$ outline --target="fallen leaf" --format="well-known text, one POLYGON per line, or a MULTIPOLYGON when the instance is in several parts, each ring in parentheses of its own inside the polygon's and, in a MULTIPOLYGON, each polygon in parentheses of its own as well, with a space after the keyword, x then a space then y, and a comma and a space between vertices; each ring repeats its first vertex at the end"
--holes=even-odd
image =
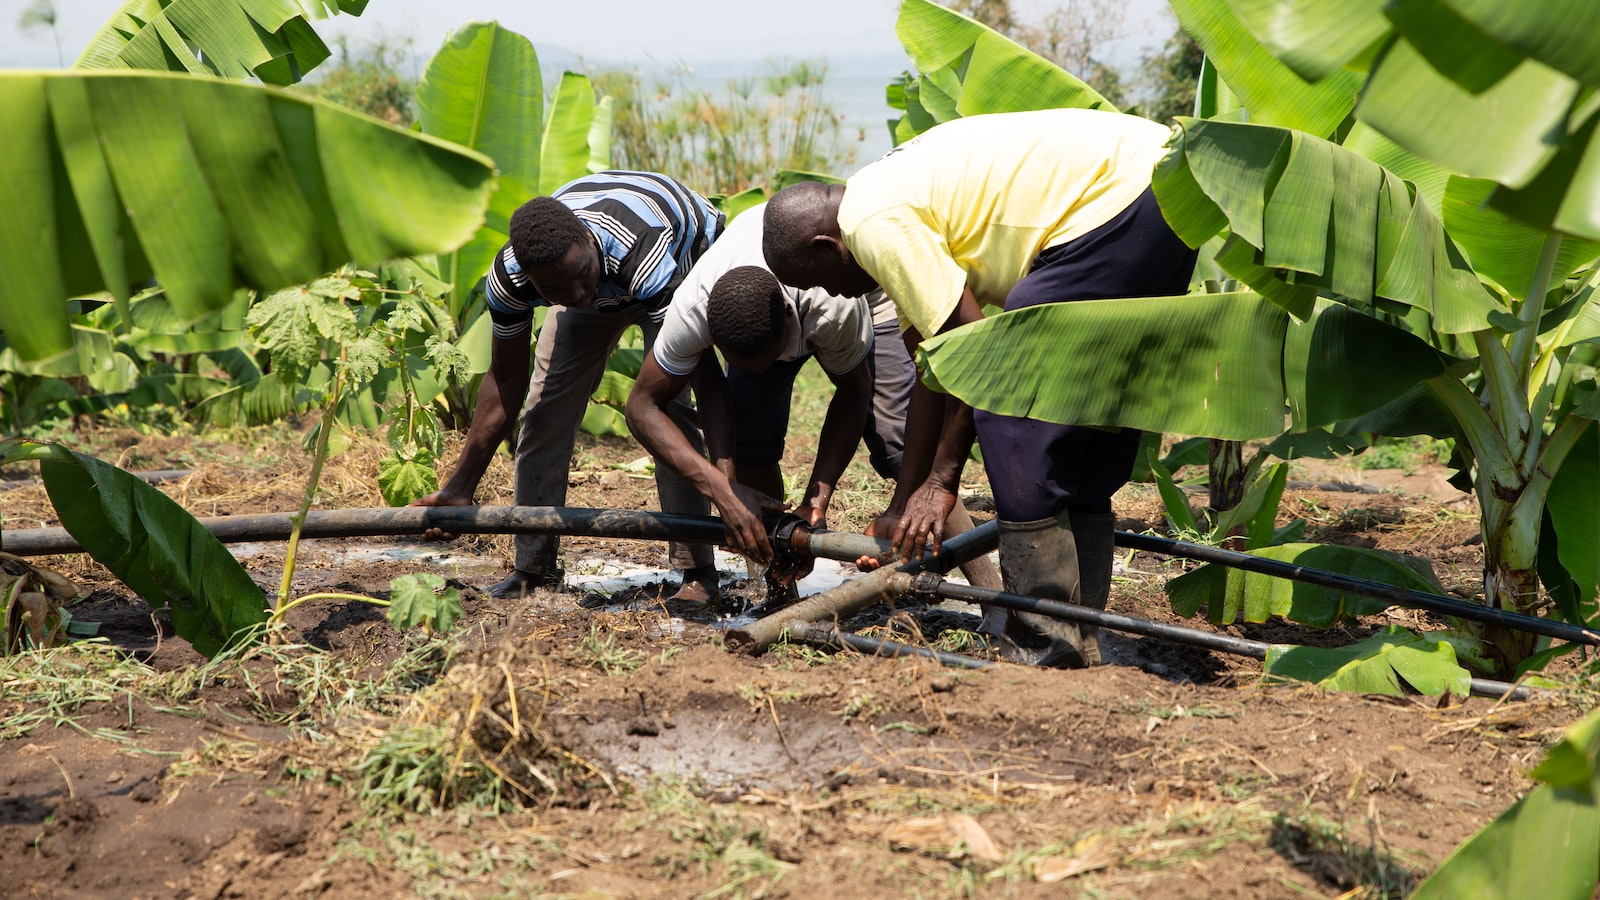
POLYGON ((893 848, 930 852, 954 858, 965 855, 991 862, 1003 861, 1003 855, 982 826, 970 815, 955 813, 947 815, 914 818, 889 826, 883 837, 893 848))
POLYGON ((1035 879, 1041 883, 1051 883, 1109 867, 1117 862, 1117 854, 1114 847, 1110 846, 1100 836, 1092 836, 1076 842, 1070 853, 1038 860, 1034 864, 1033 871, 1035 879))

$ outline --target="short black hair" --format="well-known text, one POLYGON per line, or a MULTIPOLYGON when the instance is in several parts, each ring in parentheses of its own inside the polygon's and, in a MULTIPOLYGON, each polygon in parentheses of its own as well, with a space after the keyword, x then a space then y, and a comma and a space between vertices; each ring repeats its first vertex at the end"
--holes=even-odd
POLYGON ((771 272, 756 266, 741 266, 729 270, 718 278, 709 294, 707 314, 713 343, 726 355, 742 358, 755 357, 768 351, 783 337, 786 317, 786 304, 778 281, 771 272))
POLYGON ((512 249, 518 263, 524 268, 547 265, 563 258, 573 246, 585 238, 588 229, 567 206, 553 197, 541 196, 527 201, 514 212, 509 222, 509 236, 512 249))
POLYGON ((805 259, 812 239, 820 232, 820 222, 824 218, 828 186, 820 182, 800 182, 782 189, 768 202, 763 215, 763 255, 768 267, 776 272, 805 259))

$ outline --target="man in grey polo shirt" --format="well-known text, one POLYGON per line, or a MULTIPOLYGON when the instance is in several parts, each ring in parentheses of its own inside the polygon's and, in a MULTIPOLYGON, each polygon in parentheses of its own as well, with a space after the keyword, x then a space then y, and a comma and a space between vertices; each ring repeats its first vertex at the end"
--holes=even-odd
MULTIPOLYGON (((878 290, 867 296, 843 297, 821 290, 784 287, 766 270, 761 249, 765 203, 742 213, 698 262, 675 292, 655 342, 647 354, 627 406, 629 428, 644 447, 709 497, 723 515, 729 546, 760 563, 770 563, 772 552, 761 522, 762 512, 784 508, 781 469, 794 378, 807 359, 814 356, 837 388, 827 410, 810 479, 796 513, 815 527, 823 527, 836 483, 866 432, 874 468, 886 477, 895 477, 911 372, 909 359, 874 360, 875 314, 891 306, 878 290), (708 454, 698 452, 666 416, 668 404, 692 382, 708 454), (874 367, 881 377, 894 373, 874 390, 874 367), (716 349, 728 360, 726 374, 716 360, 716 349)), ((999 587, 998 575, 986 559, 966 573, 974 583, 999 587)), ((951 517, 951 534, 972 526, 959 504, 951 517)), ((886 347, 901 357, 908 356, 897 336, 886 347)))

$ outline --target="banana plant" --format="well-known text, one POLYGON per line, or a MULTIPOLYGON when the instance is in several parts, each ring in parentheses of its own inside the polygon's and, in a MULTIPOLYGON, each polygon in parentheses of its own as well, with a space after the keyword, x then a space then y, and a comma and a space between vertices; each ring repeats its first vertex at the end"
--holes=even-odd
MULTIPOLYGON (((1596 443, 1587 422, 1599 413, 1590 367, 1600 314, 1592 305, 1600 246, 1529 226, 1559 220, 1559 210, 1513 222, 1496 207, 1509 207, 1507 184, 1473 176, 1495 176, 1494 167, 1451 171, 1428 161, 1429 147, 1407 147, 1401 130, 1388 134, 1364 119, 1376 74, 1348 93, 1357 119, 1332 128, 1348 147, 1296 129, 1258 124, 1255 108, 1269 108, 1275 81, 1251 69, 1263 45, 1243 27, 1245 9, 1269 6, 1298 14, 1344 4, 1284 4, 1183 0, 1174 6, 1206 50, 1219 75, 1252 111, 1251 122, 1182 120, 1154 181, 1158 198, 1173 228, 1192 246, 1222 235, 1219 265, 1302 329, 1338 310, 1395 342, 1402 334, 1435 350, 1439 369, 1430 372, 1397 355, 1356 356, 1366 348, 1345 341, 1328 344, 1327 371, 1302 380, 1286 368, 1285 384, 1298 385, 1305 406, 1266 377, 1237 382, 1224 367, 1202 372, 1176 354, 1135 354, 1104 338, 1154 302, 1054 305, 1031 324, 1058 360, 1076 357, 1061 348, 1081 348, 1105 370, 1127 372, 1136 359, 1148 389, 1128 391, 1106 383, 1121 408, 1079 391, 1062 391, 1058 364, 1045 366, 1036 385, 1022 367, 980 374, 960 345, 1005 334, 1027 348, 1029 344, 999 317, 927 343, 922 360, 934 379, 976 406, 1017 406, 1024 398, 1032 414, 1059 421, 1160 428, 1218 437, 1267 436, 1281 430, 1262 417, 1254 435, 1233 417, 1269 408, 1301 429, 1357 415, 1405 394, 1407 385, 1425 382, 1472 450, 1485 539, 1485 603, 1522 612, 1538 612, 1541 561, 1549 584, 1565 586, 1569 616, 1593 607, 1600 539, 1593 505, 1596 443), (1557 546, 1540 560, 1539 537, 1547 519, 1557 546), (1362 155, 1367 152, 1418 178, 1413 183, 1362 155)), ((1212 356, 1259 342, 1262 335, 1233 315, 1183 330, 1185 346, 1204 345, 1212 356)), ((1405 38, 1384 30, 1323 76, 1347 81, 1346 65, 1373 58, 1380 69, 1405 38)), ((1491 655, 1508 670, 1538 650, 1531 636, 1487 629, 1491 655)), ((1290 68, 1287 59, 1276 71, 1290 93, 1321 84, 1290 68)), ((1581 134, 1547 130, 1561 146, 1545 155, 1557 160, 1581 134)), ((1150 338, 1170 343, 1179 336, 1150 322, 1150 338)), ((1593 191, 1556 204, 1565 211, 1592 200, 1593 191)), ((1516 187, 1508 194, 1527 200, 1529 189, 1516 187)))
POLYGON ((360 15, 369 0, 127 0, 94 37, 74 65, 81 69, 140 69, 213 74, 228 78, 256 77, 270 84, 285 85, 294 83, 330 56, 330 51, 307 21, 340 13, 360 15))
POLYGON ((0 328, 22 359, 46 359, 73 347, 67 298, 106 290, 124 304, 134 287, 154 276, 179 314, 192 320, 229 305, 237 287, 273 289, 306 282, 353 259, 372 260, 448 250, 468 239, 481 222, 493 181, 493 165, 486 157, 425 136, 407 133, 314 98, 209 77, 138 72, 4 72, 0 74, 0 123, 14 144, 0 175, 10 207, 0 223, 0 259, 11 281, 6 303, 0 305, 0 328))
POLYGON ((892 138, 897 145, 941 122, 965 115, 1071 107, 1115 110, 1115 106, 1091 87, 1058 66, 974 20, 927 0, 904 0, 897 20, 896 32, 918 74, 905 73, 887 86, 887 105, 902 112, 900 118, 888 122, 892 138))
MULTIPOLYGON (((439 259, 440 277, 449 285, 448 300, 456 331, 464 335, 470 362, 451 405, 470 411, 476 382, 488 368, 488 321, 481 295, 473 291, 506 241, 510 214, 531 196, 550 193, 580 175, 608 168, 611 151, 612 99, 596 97, 592 81, 580 73, 564 72, 545 111, 540 65, 530 40, 495 23, 471 22, 452 34, 430 62, 417 88, 421 131, 493 157, 501 175, 483 224, 467 243, 439 259), (529 122, 543 123, 536 141, 528 138, 529 122)), ((606 398, 602 389, 585 416, 583 430, 593 434, 627 433, 620 417, 604 406, 606 398)))

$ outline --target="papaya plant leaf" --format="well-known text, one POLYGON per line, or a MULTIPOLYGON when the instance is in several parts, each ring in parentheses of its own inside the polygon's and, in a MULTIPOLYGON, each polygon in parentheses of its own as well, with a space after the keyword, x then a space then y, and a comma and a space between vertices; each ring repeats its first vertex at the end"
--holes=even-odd
POLYGON ((438 478, 431 454, 423 449, 410 458, 404 458, 398 453, 392 453, 380 463, 378 478, 380 490, 384 500, 391 507, 404 506, 438 489, 438 478))
POLYGON ((430 573, 419 573, 397 577, 391 581, 388 619, 397 630, 406 630, 420 625, 435 633, 442 633, 450 630, 463 611, 458 590, 454 587, 447 587, 443 577, 430 573))
POLYGON ((330 11, 360 16, 368 0, 340 0, 336 3, 313 2, 309 4, 296 0, 127 0, 93 38, 74 65, 83 69, 149 69, 196 73, 211 73, 234 79, 255 76, 269 83, 284 85, 294 83, 330 56, 330 51, 308 23, 307 18, 322 18, 330 11))
POLYGON ((0 262, 8 276, 8 297, 0 307, 0 328, 23 359, 45 359, 72 347, 65 298, 104 291, 125 299, 133 284, 155 276, 174 311, 188 321, 231 306, 238 286, 267 291, 308 282, 355 258, 368 261, 447 250, 470 238, 481 222, 493 179, 493 162, 481 155, 401 130, 313 97, 211 78, 140 72, 0 72, 0 125, 17 147, 0 177, 9 208, 0 221, 0 262))
POLYGON ((1270 648, 1262 670, 1268 674, 1314 683, 1326 688, 1359 693, 1376 693, 1398 696, 1403 694, 1400 678, 1417 691, 1430 696, 1437 696, 1446 692, 1464 697, 1469 693, 1470 673, 1458 664, 1453 646, 1445 640, 1431 640, 1393 625, 1359 643, 1343 648, 1327 648, 1275 645, 1270 648))
MULTIPOLYGON (((1372 615, 1390 606, 1385 601, 1237 569, 1218 567, 1208 564, 1169 581, 1165 588, 1174 610, 1189 616, 1203 606, 1209 610, 1209 619, 1216 624, 1231 624, 1236 621, 1263 622, 1276 615, 1314 627, 1330 627, 1343 616, 1372 615)), ((1423 561, 1377 550, 1336 545, 1293 543, 1251 550, 1252 555, 1335 572, 1399 587, 1437 593, 1444 592, 1423 561)))
POLYGON ((267 619, 266 596, 224 546, 178 504, 147 483, 114 466, 56 445, 47 445, 49 455, 39 461, 42 479, 63 526, 92 556, 157 609, 167 609, 175 631, 208 658, 244 638, 267 619))

